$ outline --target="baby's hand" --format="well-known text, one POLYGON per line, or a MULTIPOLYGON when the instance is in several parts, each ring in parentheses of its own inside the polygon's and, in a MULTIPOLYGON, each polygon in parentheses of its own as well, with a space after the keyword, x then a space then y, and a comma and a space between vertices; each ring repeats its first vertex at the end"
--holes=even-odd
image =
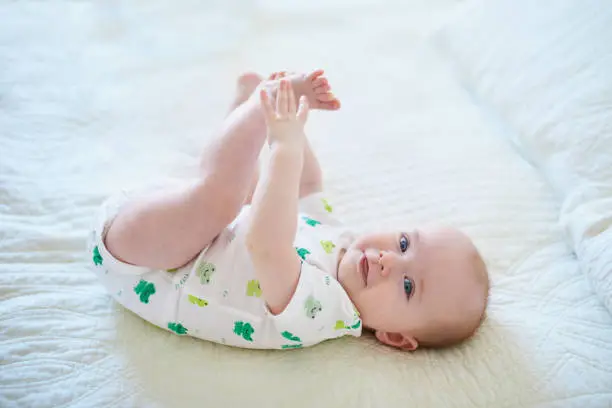
POLYGON ((304 127, 307 117, 309 108, 307 99, 304 95, 300 98, 299 107, 296 107, 295 95, 290 82, 286 80, 281 80, 277 94, 276 103, 276 107, 273 107, 266 90, 260 90, 261 105, 264 111, 265 118, 268 129, 268 142, 270 146, 277 144, 302 146, 304 142, 304 127))

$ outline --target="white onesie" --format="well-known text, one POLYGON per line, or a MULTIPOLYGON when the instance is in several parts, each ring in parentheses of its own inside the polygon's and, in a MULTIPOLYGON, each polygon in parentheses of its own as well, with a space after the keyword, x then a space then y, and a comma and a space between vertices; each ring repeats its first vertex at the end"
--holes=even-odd
POLYGON ((351 242, 351 233, 332 217, 332 206, 318 193, 300 200, 297 235, 294 244, 297 254, 303 259, 298 286, 287 308, 275 317, 266 307, 244 240, 251 206, 245 206, 235 220, 192 262, 176 270, 158 270, 126 264, 113 257, 104 246, 103 239, 111 222, 127 199, 126 195, 109 199, 102 207, 98 221, 91 235, 90 248, 95 269, 101 281, 116 301, 151 323, 180 335, 188 335, 215 342, 238 347, 266 349, 291 349, 305 347, 345 335, 360 336, 362 328, 359 315, 343 288, 332 275, 337 267, 339 251, 351 242))

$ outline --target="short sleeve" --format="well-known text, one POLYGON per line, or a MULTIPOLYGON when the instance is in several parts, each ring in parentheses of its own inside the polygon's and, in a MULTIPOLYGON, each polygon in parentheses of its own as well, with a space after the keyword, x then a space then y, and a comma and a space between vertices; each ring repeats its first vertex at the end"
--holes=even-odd
POLYGON ((333 206, 327 195, 322 192, 317 192, 302 198, 299 202, 299 212, 306 215, 314 221, 311 222, 323 223, 327 225, 333 225, 331 226, 341 225, 340 220, 336 216, 333 206))
POLYGON ((276 327, 286 343, 282 348, 293 348, 312 345, 328 339, 349 335, 360 337, 362 328, 360 318, 350 299, 342 287, 336 280, 313 265, 303 262, 297 288, 289 304, 283 312, 273 317, 276 327))

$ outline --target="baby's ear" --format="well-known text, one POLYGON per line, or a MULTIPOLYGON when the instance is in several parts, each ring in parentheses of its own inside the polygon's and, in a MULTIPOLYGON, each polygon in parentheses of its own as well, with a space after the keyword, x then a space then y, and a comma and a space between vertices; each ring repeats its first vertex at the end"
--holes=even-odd
POLYGON ((418 348, 418 344, 417 340, 413 337, 405 334, 385 332, 379 330, 375 332, 376 338, 381 342, 387 345, 405 350, 412 351, 416 350, 418 348))

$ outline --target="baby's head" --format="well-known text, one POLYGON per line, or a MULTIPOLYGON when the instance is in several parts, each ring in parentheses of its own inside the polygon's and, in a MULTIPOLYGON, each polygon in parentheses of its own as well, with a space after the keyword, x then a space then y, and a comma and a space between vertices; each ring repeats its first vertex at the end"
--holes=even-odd
POLYGON ((476 248, 468 237, 456 229, 448 228, 432 228, 403 233, 366 234, 357 238, 346 251, 339 263, 338 280, 345 289, 361 316, 364 327, 374 330, 377 339, 388 345, 412 351, 420 346, 431 347, 446 347, 460 342, 471 336, 482 322, 488 298, 489 282, 486 267, 476 248))

